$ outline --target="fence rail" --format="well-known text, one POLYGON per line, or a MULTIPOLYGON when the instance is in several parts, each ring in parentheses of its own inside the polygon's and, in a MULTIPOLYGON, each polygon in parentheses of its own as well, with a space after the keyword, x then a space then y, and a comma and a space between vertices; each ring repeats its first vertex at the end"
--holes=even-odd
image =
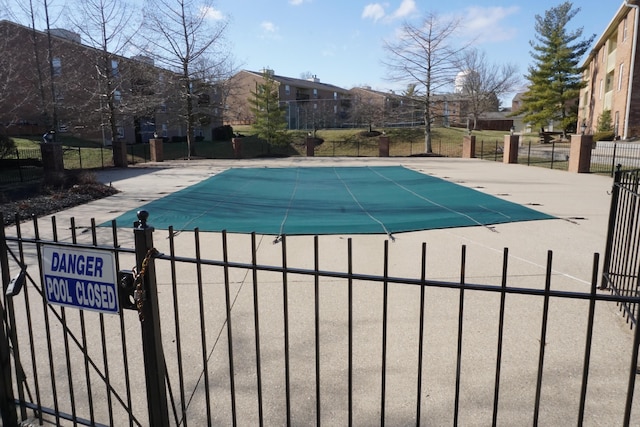
MULTIPOLYGON (((81 227, 72 219, 69 227, 58 227, 54 218, 47 232, 35 219, 31 228, 18 222, 11 236, 0 230, 0 257, 4 278, 27 266, 27 283, 19 296, 3 297, 12 351, 17 405, 23 416, 33 411, 36 418, 61 423, 64 419, 82 424, 137 425, 295 425, 306 424, 427 425, 470 424, 543 425, 582 424, 583 420, 601 415, 603 404, 616 415, 606 422, 617 425, 635 425, 633 401, 640 327, 627 347, 618 345, 617 361, 624 361, 624 369, 610 370, 611 353, 604 362, 595 342, 611 344, 612 332, 594 314, 610 304, 639 304, 638 294, 622 295, 598 292, 598 258, 595 254, 589 291, 556 286, 551 251, 539 283, 509 273, 510 255, 505 248, 500 269, 485 281, 469 281, 466 246, 461 248, 458 268, 452 262, 452 280, 435 280, 428 278, 426 243, 415 249, 415 274, 393 275, 394 246, 384 240, 377 271, 359 271, 362 254, 354 250, 354 240, 346 239, 344 247, 322 245, 319 237, 286 238, 264 249, 263 236, 166 230, 154 244, 153 231, 141 219, 132 232, 115 228, 81 227), (142 318, 131 303, 117 317, 47 304, 47 289, 40 279, 43 245, 82 249, 98 248, 114 253, 118 270, 134 265, 142 272, 146 293, 157 287, 158 295, 146 294, 142 318), (146 354, 135 330, 150 328, 142 333, 143 343, 154 328, 163 345, 152 356, 163 361, 161 374, 145 371, 146 354), (149 306, 154 305, 163 318, 148 316, 149 306), (150 375, 158 382, 156 387, 144 386, 150 375), (325 264, 327 252, 340 261, 325 264)), ((132 287, 119 288, 132 303, 132 287)))

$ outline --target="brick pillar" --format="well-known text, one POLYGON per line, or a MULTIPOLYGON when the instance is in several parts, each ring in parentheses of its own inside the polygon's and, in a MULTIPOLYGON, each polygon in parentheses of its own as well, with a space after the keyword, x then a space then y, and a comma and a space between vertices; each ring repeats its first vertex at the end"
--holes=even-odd
POLYGON ((152 162, 163 162, 163 139, 155 138, 149 140, 150 148, 150 158, 152 162))
POLYGON ((503 163, 507 163, 512 164, 518 162, 518 155, 519 135, 504 135, 504 144, 503 163))
POLYGON ((389 147, 390 141, 388 136, 380 136, 379 139, 379 157, 389 157, 389 147))
POLYGON ((237 137, 236 138, 232 138, 232 145, 234 153, 234 157, 238 159, 242 157, 242 139, 237 137))
POLYGON ((114 167, 128 167, 127 154, 127 150, 126 141, 122 140, 115 140, 112 144, 114 167))
POLYGON ((593 139, 592 135, 571 135, 569 163, 568 168, 569 172, 580 173, 586 173, 590 172, 590 168, 591 154, 593 146, 593 139))
POLYGON ((465 135, 463 141, 462 158, 475 158, 476 144, 476 135, 465 135))
POLYGON ((45 177, 58 174, 64 172, 64 166, 62 145, 58 143, 41 143, 40 146, 44 172, 45 177))
POLYGON ((309 137, 308 136, 305 140, 306 148, 306 153, 307 157, 313 157, 314 155, 314 151, 316 143, 316 142, 315 138, 309 137))

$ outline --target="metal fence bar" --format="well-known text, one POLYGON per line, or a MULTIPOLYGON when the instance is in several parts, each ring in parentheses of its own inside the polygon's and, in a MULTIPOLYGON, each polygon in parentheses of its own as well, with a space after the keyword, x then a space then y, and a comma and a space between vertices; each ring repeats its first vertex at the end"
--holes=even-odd
POLYGON ((499 404, 499 397, 502 357, 503 346, 504 328, 504 323, 506 300, 506 295, 505 291, 507 284, 508 252, 506 247, 503 252, 502 275, 501 284, 503 291, 500 295, 500 301, 499 318, 497 343, 496 366, 494 389, 492 424, 493 427, 497 426, 497 420, 499 404))
MULTIPOLYGON (((69 397, 71 408, 71 414, 72 420, 75 424, 77 420, 76 406, 73 383, 73 377, 71 364, 69 340, 69 333, 66 327, 63 331, 63 339, 66 358, 65 357, 69 391, 69 397)), ((51 218, 52 223, 53 239, 54 243, 58 241, 58 233, 56 223, 56 218, 55 216, 51 218)), ((66 316, 66 311, 65 307, 61 307, 60 312, 63 324, 67 325, 66 316)))
POLYGON ((353 247, 351 237, 347 241, 347 271, 350 276, 347 283, 348 285, 348 393, 348 421, 349 427, 353 427, 353 280, 351 276, 353 273, 353 247))
POLYGON ((172 225, 168 231, 170 254, 170 267, 172 283, 173 297, 174 324, 176 336, 176 348, 178 375, 179 384, 181 419, 184 426, 188 427, 186 401, 185 394, 184 375, 182 357, 182 352, 181 333, 177 286, 177 278, 175 254, 175 235, 173 227, 172 225))
POLYGON ((233 427, 237 425, 236 399, 235 380, 233 349, 232 321, 229 282, 228 252, 227 235, 226 231, 222 231, 223 259, 225 265, 223 268, 224 273, 225 293, 226 321, 227 328, 228 350, 229 369, 230 391, 231 398, 232 420, 233 427))
MULTIPOLYGON (((30 359, 32 371, 34 375, 34 385, 36 397, 36 414, 40 423, 42 424, 42 403, 39 383, 39 379, 35 353, 35 344, 33 334, 29 334, 30 359)), ((21 227, 18 215, 16 215, 16 236, 18 245, 19 257, 19 263, 21 267, 25 265, 24 252, 21 227)), ((27 326, 29 330, 33 330, 33 322, 31 314, 28 288, 25 287, 23 294, 26 308, 27 326)), ((21 388, 26 385, 23 379, 20 383, 21 388)), ((25 377, 21 371, 21 377, 25 377)), ((13 343, 17 346, 17 341, 13 343)), ((17 359, 20 359, 19 354, 17 359)))
POLYGON ((423 283, 420 289, 420 313, 419 322, 418 345, 418 360, 417 379, 416 426, 419 427, 421 423, 422 391, 423 359, 425 311, 425 299, 426 263, 426 243, 423 242, 421 255, 421 280, 423 283))
POLYGON ((207 349, 208 349, 205 331, 204 304, 202 270, 200 239, 199 230, 197 227, 194 231, 195 257, 196 261, 197 284, 198 292, 199 316, 201 331, 202 364, 205 392, 207 422, 210 426, 212 422, 211 405, 210 400, 209 373, 207 349))
MULTIPOLYGON (((578 413, 578 421, 577 425, 583 425, 584 421, 584 416, 586 404, 587 391, 592 343, 593 332, 595 312, 595 299, 589 300, 589 306, 586 337, 582 379, 579 410, 578 413)), ((597 291, 598 275, 599 255, 594 253, 591 286, 591 297, 595 296, 597 291)))
MULTIPOLYGON (((7 302, 11 303, 11 298, 4 298, 10 279, 8 253, 5 237, 4 227, 0 227, 0 279, 2 282, 2 294, 5 305, 0 304, 0 319, 1 319, 0 332, 0 419, 4 425, 18 425, 17 412, 14 404, 13 381, 13 377, 11 371, 11 346, 10 341, 13 337, 16 328, 6 321, 7 318, 4 307, 7 302)), ((0 213, 0 223, 4 221, 0 213)), ((16 371, 18 364, 16 361, 16 371)))
POLYGON ((281 240, 282 248, 282 269, 283 303, 284 338, 285 373, 285 388, 286 410, 286 425, 291 427, 291 399, 290 376, 290 360, 289 325, 288 292, 288 275, 286 243, 286 236, 283 235, 281 240))
POLYGON ((383 301, 382 334, 382 350, 381 373, 381 387, 380 420, 380 425, 383 427, 385 423, 386 378, 387 348, 387 330, 388 308, 388 286, 389 284, 387 280, 388 276, 388 240, 385 240, 384 244, 383 275, 383 301))
MULTIPOLYGON (((128 410, 129 426, 133 427, 135 418, 131 409, 132 407, 132 396, 128 355, 126 341, 126 330, 124 320, 124 310, 121 308, 119 315, 119 321, 121 333, 121 343, 123 362, 124 379, 125 383, 126 407, 128 410)), ((111 224, 112 238, 112 246, 114 250, 120 247, 118 240, 116 221, 112 220, 111 224)), ((116 271, 120 271, 121 267, 119 257, 116 257, 115 261, 116 263, 116 271)), ((79 315, 83 316, 83 311, 81 311, 79 315)), ((75 237, 75 226, 73 228, 75 237)))
POLYGON ((321 382, 320 377, 321 373, 320 346, 320 297, 319 293, 320 287, 319 264, 319 251, 318 236, 314 236, 314 270, 317 274, 314 274, 314 317, 315 339, 315 366, 316 418, 316 425, 320 427, 321 423, 321 382))
POLYGON ((261 362, 260 339, 259 299, 258 288, 258 280, 257 275, 258 271, 257 266, 257 255, 256 234, 254 231, 251 235, 251 245, 252 255, 251 259, 252 269, 253 298, 254 310, 255 347, 256 359, 256 371, 257 391, 259 423, 260 427, 264 426, 263 392, 262 387, 262 369, 261 362))
POLYGON ((537 379, 536 386, 535 405, 534 410, 533 425, 537 426, 539 421, 542 384, 546 343, 548 315, 550 295, 549 295, 551 283, 552 269, 552 252, 548 251, 544 294, 544 298, 540 341, 537 379))
POLYGON ((463 330, 464 324, 464 303, 466 256, 466 245, 463 245, 461 251, 460 278, 459 298, 458 315, 458 334, 457 341, 456 364, 455 392, 454 407, 454 418, 453 425, 456 426, 458 425, 460 402, 460 390, 461 380, 462 358, 463 330))

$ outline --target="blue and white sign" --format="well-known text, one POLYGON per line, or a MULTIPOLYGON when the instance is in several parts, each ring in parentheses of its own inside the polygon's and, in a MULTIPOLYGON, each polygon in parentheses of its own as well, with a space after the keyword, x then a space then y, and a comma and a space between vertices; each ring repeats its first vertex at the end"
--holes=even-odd
POLYGON ((48 245, 43 245, 43 281, 45 294, 49 303, 81 309, 117 314, 119 310, 117 290, 117 278, 114 252, 96 249, 79 249, 48 245))

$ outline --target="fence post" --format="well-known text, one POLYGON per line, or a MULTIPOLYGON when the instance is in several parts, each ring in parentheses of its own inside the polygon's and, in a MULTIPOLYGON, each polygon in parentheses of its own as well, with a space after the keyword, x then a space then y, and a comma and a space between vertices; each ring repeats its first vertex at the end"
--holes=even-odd
POLYGON ((601 289, 608 289, 608 277, 612 253, 613 237, 617 213, 619 196, 619 185, 621 181, 622 173, 621 169, 622 165, 618 163, 614 177, 614 181, 612 189, 611 201, 608 224, 605 251, 603 263, 603 268, 601 284, 601 289))
POLYGON ((519 135, 504 135, 503 163, 513 164, 518 163, 518 155, 519 135))
POLYGON ((590 170, 591 154, 593 147, 593 139, 592 135, 586 135, 582 134, 580 135, 571 135, 571 142, 568 168, 569 172, 582 173, 588 173, 590 170))
MULTIPOLYGON (((1 325, 0 330, 0 417, 3 425, 7 426, 18 425, 17 414, 13 390, 10 353, 11 349, 5 326, 7 326, 8 318, 5 314, 3 306, 0 304, 1 325)), ((2 215, 0 215, 0 265, 2 284, 2 291, 5 292, 10 280, 8 259, 5 236, 4 235, 4 225, 2 215)))
POLYGON ((463 138, 462 158, 476 158, 476 135, 465 135, 463 138))
POLYGON ((149 418, 149 425, 156 426, 169 426, 168 407, 166 389, 166 368, 162 345, 156 279, 154 261, 153 228, 147 224, 149 213, 141 209, 138 213, 138 220, 134 224, 134 235, 136 259, 136 271, 142 275, 142 281, 144 288, 142 307, 139 312, 141 324, 143 349, 149 418))

